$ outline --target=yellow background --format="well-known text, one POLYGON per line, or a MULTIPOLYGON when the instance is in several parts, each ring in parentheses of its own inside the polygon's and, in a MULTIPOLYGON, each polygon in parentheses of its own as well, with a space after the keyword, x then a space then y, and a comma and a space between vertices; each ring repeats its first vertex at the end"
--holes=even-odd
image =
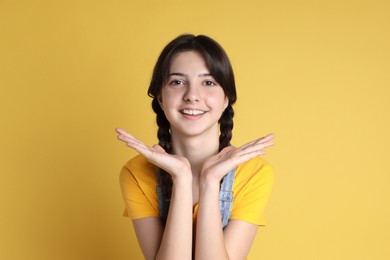
POLYGON ((0 0, 0 208, 0 259, 70 259, 74 260, 137 259, 141 257, 129 220, 122 217, 123 205, 118 183, 118 174, 122 165, 135 154, 116 140, 115 127, 123 127, 150 145, 156 142, 154 116, 146 93, 153 66, 161 50, 169 40, 184 32, 210 35, 223 45, 231 58, 236 75, 238 90, 234 135, 234 144, 239 145, 270 132, 277 134, 276 144, 265 157, 275 168, 278 179, 267 210, 268 226, 260 230, 250 255, 252 259, 283 260, 343 260, 390 259, 390 166, 389 161, 390 129, 390 5, 388 1, 369 0, 313 1, 213 1, 209 0, 189 1, 12 1, 0 0))

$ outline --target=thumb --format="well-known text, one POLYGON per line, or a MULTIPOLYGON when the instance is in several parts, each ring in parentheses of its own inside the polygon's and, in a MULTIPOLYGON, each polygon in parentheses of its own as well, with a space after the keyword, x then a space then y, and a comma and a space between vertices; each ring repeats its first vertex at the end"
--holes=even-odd
POLYGON ((234 149, 234 147, 232 146, 228 146, 224 148, 218 153, 221 155, 225 154, 234 149))
POLYGON ((157 151, 160 152, 165 153, 165 151, 159 144, 155 144, 154 146, 153 144, 153 148, 157 151))

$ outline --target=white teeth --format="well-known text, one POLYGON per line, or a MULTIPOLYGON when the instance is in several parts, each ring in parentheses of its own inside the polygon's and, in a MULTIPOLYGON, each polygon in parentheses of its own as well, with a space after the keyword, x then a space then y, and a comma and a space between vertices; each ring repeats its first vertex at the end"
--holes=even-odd
POLYGON ((187 110, 186 109, 182 110, 183 115, 184 114, 193 115, 198 115, 206 113, 204 112, 206 111, 196 110, 187 110))

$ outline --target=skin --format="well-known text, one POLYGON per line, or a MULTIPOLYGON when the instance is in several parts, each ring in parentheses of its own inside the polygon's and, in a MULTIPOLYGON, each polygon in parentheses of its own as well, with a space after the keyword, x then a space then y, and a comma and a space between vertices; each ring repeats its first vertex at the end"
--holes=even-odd
POLYGON ((194 51, 188 51, 178 54, 174 59, 170 69, 171 75, 158 98, 160 105, 171 125, 171 130, 173 153, 168 155, 160 145, 148 146, 124 130, 117 127, 118 139, 147 158, 150 162, 163 169, 172 176, 173 184, 170 208, 165 229, 158 218, 149 217, 132 221, 142 251, 146 259, 192 259, 192 244, 193 240, 192 219, 192 206, 198 203, 198 211, 195 242, 195 259, 244 259, 248 253, 255 237, 258 226, 247 222, 238 220, 231 220, 226 228, 222 230, 221 218, 219 208, 219 185, 222 178, 231 170, 240 164, 265 153, 264 149, 273 145, 273 133, 239 147, 228 146, 218 153, 219 141, 219 132, 218 120, 229 103, 223 90, 210 74, 202 57, 194 51))

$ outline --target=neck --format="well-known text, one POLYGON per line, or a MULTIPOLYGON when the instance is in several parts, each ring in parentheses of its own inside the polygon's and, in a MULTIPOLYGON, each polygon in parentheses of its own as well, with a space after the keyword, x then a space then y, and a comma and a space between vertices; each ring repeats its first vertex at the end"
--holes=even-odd
POLYGON ((189 160, 192 169, 193 175, 199 175, 202 166, 205 160, 210 157, 218 153, 219 147, 219 139, 218 130, 217 132, 207 135, 201 135, 186 137, 180 137, 172 133, 172 152, 177 155, 185 157, 189 160))

